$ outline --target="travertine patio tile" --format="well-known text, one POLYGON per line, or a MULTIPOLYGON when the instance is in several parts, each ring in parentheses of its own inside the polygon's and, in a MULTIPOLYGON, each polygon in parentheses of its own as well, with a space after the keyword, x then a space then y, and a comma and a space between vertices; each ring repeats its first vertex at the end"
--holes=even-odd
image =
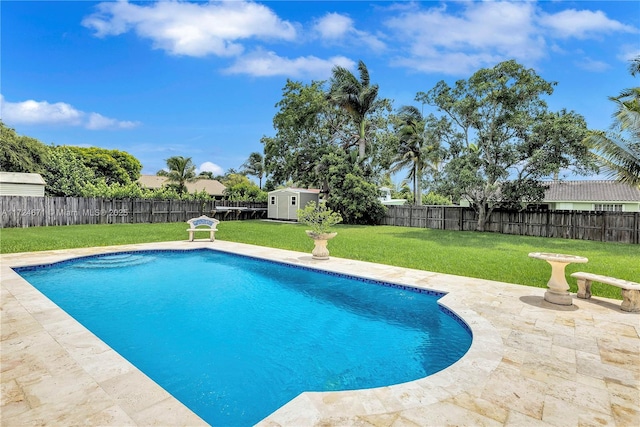
POLYGON ((544 401, 546 385, 544 382, 533 380, 521 376, 517 370, 498 367, 490 377, 485 387, 482 398, 499 406, 505 409, 518 411, 534 418, 541 419, 544 401), (500 385, 509 384, 507 388, 500 385))
POLYGON ((624 385, 633 387, 638 385, 639 378, 633 371, 617 366, 611 364, 603 363, 598 355, 576 351, 576 359, 577 373, 609 381, 614 381, 624 385))
POLYGON ((604 389, 607 387, 605 380, 603 379, 594 378, 594 377, 578 373, 576 373, 575 381, 579 384, 583 384, 604 389))
POLYGON ((123 360, 121 356, 113 350, 109 350, 98 354, 92 353, 85 354, 75 357, 78 361, 91 376, 99 383, 105 382, 111 379, 138 369, 133 366, 133 365, 123 360))
POLYGON ((402 411, 401 417, 421 426, 444 426, 448 425, 455 426, 502 426, 503 423, 482 415, 476 412, 467 410, 456 405, 445 402, 442 402, 434 405, 430 405, 418 408, 402 411))
POLYGON ((27 411, 30 409, 21 388, 14 379, 10 381, 3 381, 0 387, 0 398, 3 418, 9 418, 18 415, 27 411))
POLYGON ((634 340, 622 338, 621 339, 613 340, 605 338, 598 339, 601 361, 604 363, 613 365, 630 370, 636 373, 640 373, 640 340, 634 340))
MULTIPOLYGON (((603 331, 607 331, 606 335, 618 337, 632 338, 636 344, 639 337, 637 329, 631 324, 615 322, 610 319, 607 320, 602 320, 596 322, 597 329, 603 331)), ((640 319, 636 322, 640 325, 640 319)), ((634 313, 629 313, 630 317, 634 313)), ((625 320, 629 319, 623 318, 625 320)))
POLYGON ((381 414, 376 414, 359 416, 358 418, 364 422, 367 426, 378 427, 387 427, 391 426, 402 425, 400 424, 394 424, 398 421, 402 423, 402 420, 399 420, 400 416, 399 413, 385 413, 381 414))
POLYGON ((529 354, 522 365, 521 369, 521 373, 528 378, 534 379, 539 381, 548 382, 550 377, 558 377, 569 380, 575 381, 577 371, 576 364, 563 361, 562 359, 557 359, 550 357, 546 357, 535 354, 529 354))
POLYGON ((575 365, 576 361, 576 356, 575 349, 568 348, 564 346, 552 344, 552 349, 551 354, 552 358, 560 363, 563 363, 575 365))
POLYGON ((517 348, 509 347, 504 347, 502 362, 506 364, 512 365, 518 369, 524 362, 529 353, 523 350, 517 348))
POLYGON ((606 381, 606 388, 609 392, 611 399, 612 404, 618 404, 622 405, 626 404, 630 404, 636 407, 640 407, 640 387, 633 387, 625 386, 616 382, 606 381))
POLYGON ((185 426, 206 426, 206 423, 183 405, 178 403, 172 396, 138 412, 133 413, 131 416, 137 425, 150 426, 162 426, 166 425, 185 426))
POLYGON ((616 425, 623 426, 636 426, 640 425, 640 412, 636 407, 632 407, 629 405, 620 405, 615 403, 611 405, 611 408, 616 425))
POLYGON ((467 393, 462 393, 448 399, 447 401, 470 411, 475 412, 486 417, 490 418, 503 424, 507 421, 508 414, 507 410, 481 398, 470 395, 467 393))
POLYGON ((510 334, 505 343, 506 346, 512 347, 523 350, 530 353, 538 354, 544 356, 551 356, 552 338, 543 334, 535 335, 514 330, 510 334))
POLYGON ((606 414, 610 412, 610 407, 611 403, 610 396, 607 390, 582 384, 579 384, 574 381, 570 381, 560 378, 549 381, 547 391, 549 396, 568 402, 574 405, 589 409, 606 414))
POLYGON ((599 350, 596 338, 590 337, 582 337, 578 336, 566 335, 559 334, 553 336, 553 345, 557 345, 571 349, 595 354, 599 354, 599 350))
POLYGON ((116 400, 121 407, 129 414, 133 414, 138 413, 166 399, 171 395, 167 392, 152 382, 141 371, 131 371, 103 382, 100 384, 105 391, 116 400))
POLYGON ((283 427, 290 426, 314 426, 320 424, 322 418, 320 412, 316 407, 317 401, 322 399, 315 396, 321 393, 304 393, 295 398, 286 405, 278 409, 266 419, 256 425, 261 426, 283 427))
POLYGON ((549 395, 545 397, 542 421, 558 427, 563 427, 567 425, 578 425, 579 415, 581 409, 576 406, 559 399, 553 396, 549 395))
POLYGON ((540 419, 534 418, 517 411, 510 411, 506 423, 503 425, 510 427, 552 427, 553 425, 546 422, 540 419))

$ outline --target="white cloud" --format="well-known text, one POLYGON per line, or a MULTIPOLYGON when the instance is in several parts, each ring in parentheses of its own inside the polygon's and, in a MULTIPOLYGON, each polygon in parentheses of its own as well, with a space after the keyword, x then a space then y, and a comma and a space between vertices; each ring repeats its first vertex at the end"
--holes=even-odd
POLYGON ((119 121, 115 119, 109 118, 97 113, 88 113, 88 119, 86 123, 86 128, 91 130, 106 129, 126 129, 133 128, 139 125, 139 122, 127 121, 119 121))
POLYGON ((62 102, 50 103, 46 101, 41 101, 29 100, 21 102, 7 102, 1 94, 0 97, 0 110, 2 113, 2 120, 10 124, 50 124, 72 126, 81 126, 91 130, 104 129, 123 129, 137 127, 140 122, 125 121, 121 121, 103 116, 97 113, 86 113, 75 108, 69 104, 62 102))
POLYGON ((339 42, 353 43, 366 45, 373 50, 380 51, 386 49, 386 45, 377 37, 367 32, 356 29, 353 19, 347 16, 336 13, 328 13, 317 20, 313 26, 314 31, 318 33, 319 36, 323 41, 332 43, 339 42))
POLYGON ((201 164, 197 171, 198 173, 203 172, 212 172, 214 176, 219 175, 223 175, 224 171, 222 167, 212 162, 207 161, 201 164))
POLYGON ((531 62, 545 55, 545 41, 537 35, 532 21, 534 5, 530 3, 505 3, 483 2, 481 3, 465 3, 461 12, 457 14, 449 13, 445 6, 416 11, 407 11, 386 22, 387 26, 396 32, 399 37, 399 43, 407 42, 411 56, 403 61, 418 64, 422 71, 443 71, 447 68, 451 74, 467 73, 479 66, 484 66, 498 59, 514 58, 523 62, 531 62), (445 64, 450 60, 457 60, 458 64, 453 63, 445 64))
MULTIPOLYGON (((497 62, 509 59, 515 59, 528 66, 533 66, 551 51, 562 51, 562 47, 557 42, 569 37, 586 38, 608 32, 637 32, 637 29, 608 18, 602 12, 568 10, 554 14, 545 14, 535 2, 461 2, 454 5, 454 11, 447 8, 454 3, 427 8, 421 8, 419 3, 399 10, 399 15, 386 21, 385 25, 393 31, 396 45, 406 46, 406 52, 396 57, 393 65, 405 66, 418 71, 465 75, 481 67, 492 66, 497 62)), ((592 69, 602 69, 603 65, 593 62, 589 64, 592 69)))
POLYGON ((244 49, 240 41, 252 38, 278 39, 291 41, 295 39, 296 33, 294 25, 280 19, 270 8, 257 3, 238 1, 203 3, 171 2, 157 2, 147 6, 118 1, 101 3, 97 7, 99 11, 83 19, 83 25, 94 30, 96 36, 101 37, 121 34, 133 30, 141 37, 152 40, 154 48, 165 50, 172 54, 201 57, 206 55, 231 56, 239 55, 244 49))
POLYGON ((4 97, 0 97, 2 116, 3 121, 10 123, 43 124, 53 124, 80 125, 84 114, 67 103, 58 102, 53 104, 43 101, 28 100, 16 103, 5 101, 4 97))
POLYGON ((627 62, 631 61, 636 58, 640 56, 640 47, 637 45, 625 44, 620 47, 619 52, 620 52, 617 57, 619 59, 622 61, 627 62))
POLYGON ((600 34, 614 32, 627 32, 638 33, 637 29, 615 20, 610 19, 601 11, 580 10, 570 9, 553 14, 542 14, 539 21, 542 26, 550 29, 554 35, 563 38, 575 37, 581 39, 599 36, 600 34))
POLYGON ((336 13, 329 13, 316 21, 314 29, 319 32, 321 37, 325 39, 339 39, 347 35, 353 29, 354 25, 353 20, 349 17, 336 13))
POLYGON ((293 59, 282 57, 273 52, 269 52, 261 50, 258 50, 238 59, 235 64, 225 70, 226 73, 233 74, 245 74, 262 77, 273 76, 283 76, 296 78, 303 77, 321 79, 325 79, 330 77, 332 68, 337 64, 346 68, 354 68, 355 62, 346 57, 340 56, 332 57, 328 59, 323 59, 313 56, 300 57, 293 59))
POLYGON ((585 70, 593 72, 605 72, 612 67, 606 62, 598 61, 587 57, 575 62, 576 66, 585 70))

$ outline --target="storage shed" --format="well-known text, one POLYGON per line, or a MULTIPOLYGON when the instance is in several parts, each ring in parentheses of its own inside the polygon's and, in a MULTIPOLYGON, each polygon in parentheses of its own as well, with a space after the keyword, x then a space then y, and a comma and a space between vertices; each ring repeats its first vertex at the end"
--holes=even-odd
POLYGON ((0 196, 27 196, 44 197, 46 183, 40 174, 32 173, 0 172, 0 196))
POLYGON ((272 191, 268 193, 268 218, 272 219, 293 220, 297 220, 297 210, 305 207, 308 202, 313 201, 318 203, 320 190, 313 189, 285 188, 272 191))

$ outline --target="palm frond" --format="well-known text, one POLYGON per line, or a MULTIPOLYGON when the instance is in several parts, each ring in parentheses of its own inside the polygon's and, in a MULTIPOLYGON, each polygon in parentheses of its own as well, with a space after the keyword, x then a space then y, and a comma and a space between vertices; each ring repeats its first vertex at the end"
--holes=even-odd
POLYGON ((640 143, 635 143, 624 140, 620 135, 612 134, 606 134, 603 132, 594 132, 586 138, 588 143, 592 144, 595 150, 593 154, 607 176, 612 177, 621 182, 625 182, 631 185, 640 186, 640 143))

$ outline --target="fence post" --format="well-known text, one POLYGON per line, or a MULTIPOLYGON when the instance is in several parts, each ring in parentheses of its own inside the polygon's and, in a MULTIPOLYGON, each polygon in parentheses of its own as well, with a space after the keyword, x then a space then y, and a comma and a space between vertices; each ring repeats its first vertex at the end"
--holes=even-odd
POLYGON ((545 226, 546 232, 546 236, 544 237, 550 237, 550 210, 547 209, 546 214, 546 228, 545 226))
POLYGON ((447 211, 446 207, 442 206, 442 229, 445 230, 446 230, 446 211, 447 211))

